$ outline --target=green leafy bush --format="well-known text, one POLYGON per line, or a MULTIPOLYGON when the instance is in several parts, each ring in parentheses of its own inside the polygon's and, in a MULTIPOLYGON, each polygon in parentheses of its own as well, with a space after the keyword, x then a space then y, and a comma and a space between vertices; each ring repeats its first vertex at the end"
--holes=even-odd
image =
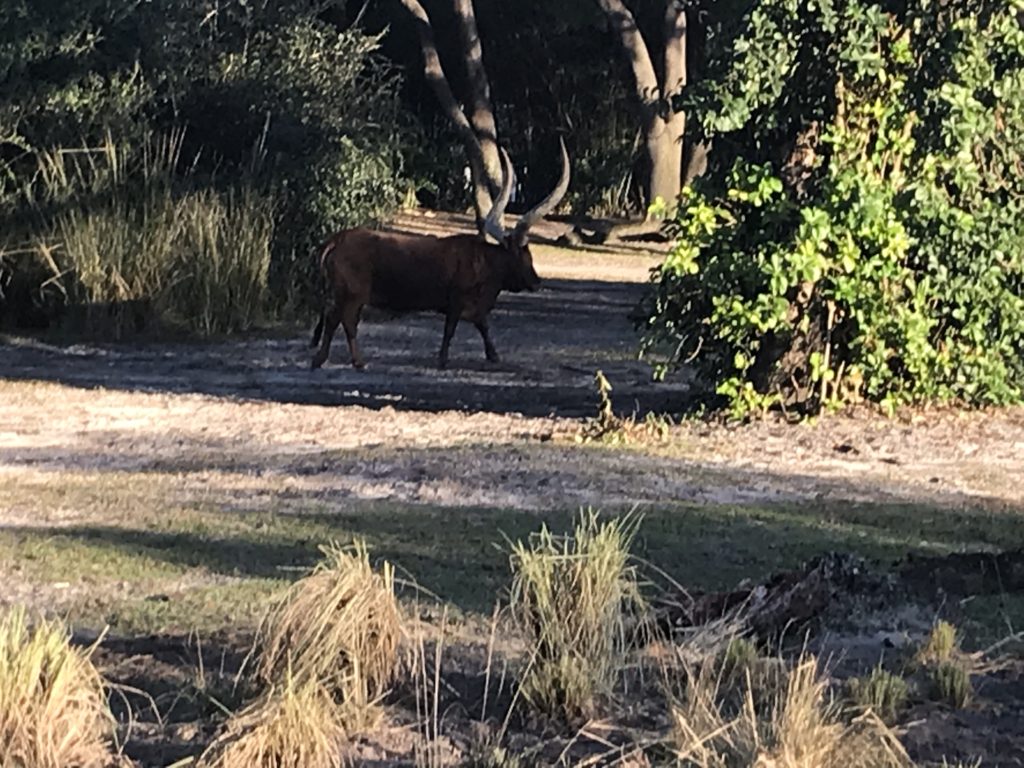
POLYGON ((226 161, 241 175, 251 163, 251 147, 259 143, 263 151, 260 176, 272 190, 279 206, 273 281, 279 287, 299 290, 301 300, 313 274, 311 252, 337 229, 380 219, 396 207, 400 199, 399 171, 401 167, 399 149, 403 123, 396 96, 397 75, 375 55, 380 40, 353 31, 340 34, 318 20, 300 17, 277 28, 258 30, 243 50, 222 52, 208 81, 187 94, 180 110, 189 125, 197 126, 198 134, 191 139, 196 151, 211 151, 220 164, 226 161), (211 113, 222 117, 211 122, 211 113))
POLYGON ((716 158, 710 175, 685 195, 675 227, 676 246, 659 271, 643 307, 646 351, 660 355, 663 369, 692 360, 702 381, 740 417, 778 404, 811 410, 869 399, 890 409, 909 402, 958 401, 975 404, 1019 402, 1024 372, 1024 173, 1024 38, 1020 2, 914 0, 897 12, 867 0, 841 4, 803 0, 759 0, 731 29, 718 28, 708 78, 688 104, 714 142, 716 158))

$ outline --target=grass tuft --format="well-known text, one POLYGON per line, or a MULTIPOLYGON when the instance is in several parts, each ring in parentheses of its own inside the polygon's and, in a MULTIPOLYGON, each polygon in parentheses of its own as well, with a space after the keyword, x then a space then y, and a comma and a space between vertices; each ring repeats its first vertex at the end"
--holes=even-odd
POLYGON ((696 669, 688 670, 685 692, 672 706, 671 748, 680 763, 695 768, 912 768, 912 763, 894 735, 874 714, 868 713, 850 723, 843 722, 839 709, 829 700, 827 683, 819 673, 817 661, 813 656, 802 656, 784 675, 784 680, 762 691, 749 675, 745 694, 736 706, 722 689, 720 676, 713 661, 705 661, 696 669))
POLYGON ((104 682, 90 659, 90 651, 73 648, 69 642, 69 631, 62 623, 38 620, 31 627, 24 609, 14 608, 0 616, 0 765, 36 768, 90 768, 109 764, 112 760, 110 745, 114 722, 108 706, 104 682))
POLYGON ((970 703, 974 694, 970 669, 964 661, 953 660, 943 662, 930 669, 929 675, 931 695, 934 699, 957 709, 962 709, 970 703))
POLYGON ((917 654, 917 661, 923 665, 934 665, 952 661, 960 653, 961 641, 960 634, 954 625, 945 621, 939 621, 934 626, 927 639, 917 654))
POLYGON ((909 695, 909 686, 904 678, 888 671, 879 666, 868 675, 847 681, 847 692, 852 703, 859 708, 872 711, 886 722, 894 721, 906 705, 909 695))
POLYGON ((966 707, 972 699, 974 694, 971 676, 978 662, 978 656, 964 653, 961 647, 961 635, 954 625, 945 621, 938 621, 916 655, 914 660, 916 668, 924 674, 925 693, 934 700, 958 709, 966 707))
POLYGON ((281 685, 267 691, 261 698, 228 720, 222 733, 209 747, 197 763, 202 768, 334 768, 342 763, 346 735, 339 711, 329 691, 315 680, 301 681, 288 675, 281 685))
POLYGON ((187 170, 182 178, 181 132, 162 138, 149 138, 141 146, 119 145, 109 138, 97 149, 58 149, 38 152, 39 173, 24 195, 32 215, 26 237, 33 243, 39 265, 50 276, 43 285, 56 289, 72 313, 64 324, 117 337, 157 320, 203 334, 248 330, 262 320, 269 304, 268 278, 275 217, 273 200, 248 186, 225 192, 195 188, 193 174, 187 170))
POLYGON ((637 621, 645 610, 634 567, 629 565, 629 549, 640 520, 634 515, 603 522, 593 510, 580 514, 573 537, 556 537, 545 527, 527 541, 514 544, 511 557, 513 577, 509 605, 515 623, 533 648, 531 661, 520 682, 520 693, 536 710, 553 717, 572 719, 594 713, 600 698, 611 693, 637 621))
POLYGON ((312 573, 295 583, 271 610, 257 635, 257 678, 265 685, 274 686, 293 678, 299 686, 311 683, 323 684, 331 691, 344 710, 349 727, 359 728, 359 722, 371 716, 374 705, 385 693, 395 674, 402 624, 394 589, 393 567, 385 562, 377 573, 371 565, 366 544, 358 541, 351 547, 329 546, 323 550, 325 556, 312 573))

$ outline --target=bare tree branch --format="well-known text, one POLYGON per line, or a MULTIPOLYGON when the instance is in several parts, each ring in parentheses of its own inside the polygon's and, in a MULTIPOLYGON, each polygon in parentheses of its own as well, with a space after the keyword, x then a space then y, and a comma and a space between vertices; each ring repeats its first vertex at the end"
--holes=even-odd
POLYGON ((633 72, 638 95, 644 105, 651 106, 660 99, 660 89, 656 72, 647 46, 641 34, 634 16, 621 0, 597 0, 619 35, 621 43, 628 55, 633 72))
POLYGON ((429 16, 418 0, 400 0, 414 18, 423 53, 425 75, 440 103, 457 130, 465 146, 473 175, 475 192, 475 206, 479 225, 492 207, 492 196, 489 183, 478 183, 489 178, 482 148, 472 125, 460 107, 453 94, 441 63, 429 16))
POLYGON ((491 194, 496 196, 502 185, 502 165, 498 150, 497 131, 490 95, 489 81, 484 67, 482 47, 475 16, 473 0, 453 0, 459 23, 459 29, 463 47, 463 55, 467 69, 470 92, 469 104, 470 110, 469 119, 482 152, 491 194))

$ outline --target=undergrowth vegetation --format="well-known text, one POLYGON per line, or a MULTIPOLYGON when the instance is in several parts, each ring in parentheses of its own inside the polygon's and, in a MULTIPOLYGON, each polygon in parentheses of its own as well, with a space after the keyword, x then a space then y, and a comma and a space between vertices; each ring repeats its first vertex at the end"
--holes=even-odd
POLYGON ((907 703, 909 695, 909 686, 904 678, 878 666, 867 676, 851 679, 847 685, 850 698, 855 705, 863 709, 872 711, 887 722, 894 721, 902 712, 907 703))
POLYGON ((831 698, 828 682, 820 672, 817 658, 804 654, 790 667, 767 660, 760 661, 760 675, 748 670, 741 683, 731 688, 723 685, 713 657, 685 666, 684 691, 672 706, 673 725, 671 747, 680 764, 701 768, 912 768, 913 764, 893 733, 871 712, 851 721, 831 698))
MULTIPOLYGON (((971 697, 962 695, 979 660, 963 652, 954 626, 941 622, 908 660, 908 679, 879 667, 841 690, 815 656, 767 651, 746 633, 742 606, 705 625, 670 632, 655 619, 656 588, 630 550, 642 520, 635 514, 606 518, 585 510, 567 535, 559 537, 546 528, 512 545, 508 611, 494 610, 482 699, 464 698, 447 682, 446 645, 454 635, 446 606, 438 623, 419 605, 399 606, 391 564, 372 564, 365 544, 324 547, 322 562, 284 591, 270 609, 237 676, 230 709, 222 703, 204 713, 222 719, 214 737, 189 764, 213 768, 317 768, 357 763, 360 744, 414 696, 416 717, 407 724, 417 768, 459 765, 497 768, 530 765, 585 765, 568 759, 570 747, 595 723, 616 724, 641 712, 647 724, 642 736, 625 725, 626 745, 608 743, 608 759, 628 753, 690 768, 915 768, 889 723, 897 723, 905 705, 935 696, 945 705, 965 706, 971 697), (542 724, 545 734, 580 728, 555 761, 544 740, 524 750, 509 737, 511 722, 542 724), (452 711, 479 711, 479 730, 468 745, 455 744, 449 722, 452 711), (495 636, 508 627, 522 645, 496 674, 495 636)), ((12 611, 0 621, 0 764, 22 767, 104 766, 118 759, 111 749, 115 724, 107 703, 107 686, 89 660, 90 651, 71 648, 65 626, 39 619, 31 627, 24 611, 12 611)), ((201 665, 195 689, 206 689, 201 665)))
POLYGON ((0 15, 0 255, 0 326, 70 329, 111 336, 160 324, 204 335, 245 330, 261 322, 269 312, 300 308, 313 299, 311 251, 331 230, 380 218, 399 204, 399 137, 404 130, 397 100, 397 74, 378 57, 379 38, 354 30, 341 31, 321 18, 322 4, 228 1, 211 12, 206 2, 143 3, 120 0, 108 3, 29 3, 0 15))
POLYGON ((601 370, 596 370, 594 380, 598 399, 596 415, 583 421, 576 433, 575 440, 579 443, 594 443, 615 446, 639 443, 651 443, 667 441, 672 421, 667 417, 650 412, 642 419, 638 419, 634 416, 623 417, 616 413, 611 395, 613 388, 610 382, 601 370))
POLYGON ((223 731, 202 756, 198 764, 206 768, 240 768, 245 765, 254 768, 337 768, 345 743, 345 726, 327 689, 315 681, 302 682, 289 675, 280 684, 270 689, 254 702, 228 720, 223 731))
POLYGON ((200 764, 214 768, 230 768, 234 766, 286 766, 319 768, 338 765, 345 747, 353 738, 378 724, 381 700, 396 673, 403 624, 395 597, 393 569, 386 561, 375 571, 364 543, 356 542, 350 548, 330 545, 323 549, 324 558, 310 574, 296 582, 272 607, 259 631, 251 653, 253 686, 262 692, 253 704, 228 718, 221 733, 205 753, 200 764))
POLYGON ((91 334, 118 336, 158 321, 203 334, 247 330, 263 319, 269 307, 268 281, 275 216, 272 200, 250 187, 223 192, 199 188, 182 168, 182 134, 145 140, 141 146, 117 145, 110 138, 98 149, 39 151, 37 173, 22 191, 27 222, 21 227, 26 246, 18 260, 23 276, 36 273, 41 305, 91 334))
POLYGON ((640 520, 634 517, 603 521, 592 510, 582 514, 571 537, 556 537, 545 527, 528 541, 514 544, 511 555, 512 581, 509 602, 514 622, 531 647, 531 658, 520 682, 520 691, 526 702, 547 716, 570 720, 595 714, 602 700, 611 694, 634 634, 640 630, 645 608, 635 566, 630 561, 630 546, 640 520))

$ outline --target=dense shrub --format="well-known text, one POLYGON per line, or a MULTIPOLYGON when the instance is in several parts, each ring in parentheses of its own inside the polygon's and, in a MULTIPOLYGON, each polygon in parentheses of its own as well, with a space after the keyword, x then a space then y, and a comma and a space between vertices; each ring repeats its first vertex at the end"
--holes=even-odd
POLYGON ((981 404, 1020 401, 1024 371, 1024 34, 1020 2, 912 0, 897 11, 867 0, 841 4, 803 0, 758 0, 733 30, 718 28, 709 81, 692 96, 692 108, 715 143, 716 163, 708 177, 686 194, 676 226, 677 245, 658 273, 644 307, 647 351, 661 350, 666 367, 693 360, 701 380, 739 416, 780 403, 813 409, 868 398, 891 408, 905 402, 957 401, 981 404))

